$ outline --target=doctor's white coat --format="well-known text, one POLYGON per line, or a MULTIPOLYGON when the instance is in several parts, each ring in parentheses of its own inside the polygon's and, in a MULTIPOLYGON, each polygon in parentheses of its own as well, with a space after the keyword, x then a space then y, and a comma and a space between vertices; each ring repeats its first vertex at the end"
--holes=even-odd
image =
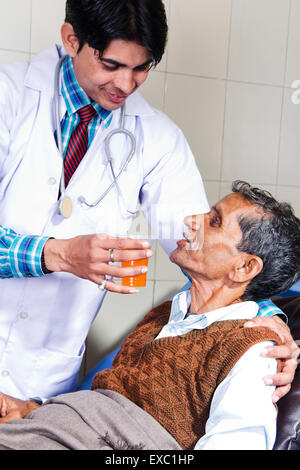
MULTIPOLYGON (((113 121, 108 129, 101 127, 69 184, 66 193, 73 201, 73 216, 66 220, 57 214, 57 199, 62 169, 62 159, 55 143, 54 78, 55 68, 63 49, 54 45, 34 58, 32 62, 0 65, 0 224, 22 234, 50 236, 57 238, 70 238, 81 234, 106 233, 112 236, 127 236, 133 218, 127 210, 134 211, 139 201, 151 225, 168 253, 174 248, 176 239, 182 238, 183 216, 209 211, 201 178, 188 145, 181 131, 167 116, 149 106, 139 94, 135 93, 127 99, 125 125, 137 138, 137 151, 119 183, 126 205, 119 199, 115 187, 98 206, 91 209, 82 206, 77 199, 82 195, 90 202, 94 202, 112 182, 104 151, 104 141, 108 132, 120 125, 120 110, 113 111, 113 121)), ((77 377, 85 347, 85 340, 92 322, 98 312, 104 297, 95 284, 66 273, 55 273, 39 278, 0 279, 0 391, 22 399, 34 396, 48 397, 75 390, 77 383, 77 377)), ((111 145, 116 174, 129 151, 129 138, 115 137, 111 145)), ((64 100, 60 95, 61 119, 66 111, 64 100)))

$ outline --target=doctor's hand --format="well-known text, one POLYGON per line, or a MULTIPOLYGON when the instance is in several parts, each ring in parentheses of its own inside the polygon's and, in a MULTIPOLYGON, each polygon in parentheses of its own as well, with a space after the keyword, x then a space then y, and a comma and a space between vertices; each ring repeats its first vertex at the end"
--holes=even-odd
POLYGON ((275 385, 276 387, 272 398, 274 403, 277 401, 289 392, 297 366, 297 358, 299 357, 300 351, 292 336, 288 327, 277 315, 270 317, 255 317, 244 324, 244 327, 251 327, 262 326, 267 327, 275 331, 282 340, 282 344, 267 347, 264 353, 264 357, 272 357, 281 360, 283 366, 281 371, 274 375, 264 377, 265 385, 275 385))
MULTIPOLYGON (((97 234, 93 235, 84 235, 65 240, 49 239, 46 243, 44 249, 44 258, 45 264, 48 270, 56 272, 69 272, 81 278, 90 280, 98 285, 108 276, 120 278, 139 275, 145 272, 145 267, 123 267, 114 265, 111 261, 111 255, 110 250, 113 249, 114 258, 114 262, 118 262, 142 259, 152 256, 149 242, 145 240, 141 240, 126 238, 116 238, 103 234, 97 234)), ((105 287, 108 291, 125 294, 136 293, 135 288, 120 285, 112 280, 107 280, 105 287)))
POLYGON ((22 419, 28 414, 35 409, 41 406, 36 403, 31 401, 26 401, 11 397, 0 392, 0 424, 6 423, 13 420, 18 419, 22 419))

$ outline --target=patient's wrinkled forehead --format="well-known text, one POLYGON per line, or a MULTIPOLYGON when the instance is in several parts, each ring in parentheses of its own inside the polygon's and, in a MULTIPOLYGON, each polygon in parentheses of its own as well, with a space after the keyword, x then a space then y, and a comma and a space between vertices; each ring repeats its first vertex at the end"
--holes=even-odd
POLYGON ((237 221, 241 217, 262 217, 264 213, 263 209, 257 204, 255 204, 249 201, 242 195, 238 193, 231 193, 223 198, 215 207, 222 213, 223 218, 236 219, 237 221))

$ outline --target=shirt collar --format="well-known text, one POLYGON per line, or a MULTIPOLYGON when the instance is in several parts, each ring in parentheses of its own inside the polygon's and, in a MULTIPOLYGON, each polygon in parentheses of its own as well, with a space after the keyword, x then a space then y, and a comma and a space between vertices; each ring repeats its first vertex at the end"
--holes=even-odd
POLYGON ((191 297, 190 290, 186 290, 175 295, 172 302, 171 311, 169 321, 175 323, 183 321, 192 325, 193 323, 195 329, 198 323, 200 328, 206 327, 217 321, 229 320, 250 319, 257 315, 258 309, 257 303, 252 301, 248 301, 235 304, 220 308, 205 314, 195 314, 191 313, 187 315, 191 302, 191 297))
POLYGON ((79 85, 75 75, 72 60, 70 56, 67 56, 62 65, 61 70, 62 96, 63 95, 66 105, 68 114, 71 115, 77 112, 81 108, 87 105, 91 104, 104 123, 105 127, 108 127, 111 122, 112 118, 112 112, 104 109, 96 102, 91 100, 85 91, 79 85))

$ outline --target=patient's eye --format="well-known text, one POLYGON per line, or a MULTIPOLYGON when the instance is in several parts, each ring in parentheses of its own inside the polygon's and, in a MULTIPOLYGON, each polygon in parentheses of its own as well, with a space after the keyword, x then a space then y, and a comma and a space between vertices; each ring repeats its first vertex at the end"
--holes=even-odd
POLYGON ((215 227, 220 227, 222 222, 221 219, 221 217, 217 215, 212 215, 210 219, 210 226, 215 227))
POLYGON ((209 224, 210 226, 215 228, 223 226, 222 225, 222 214, 219 209, 215 206, 212 206, 209 215, 209 224))

